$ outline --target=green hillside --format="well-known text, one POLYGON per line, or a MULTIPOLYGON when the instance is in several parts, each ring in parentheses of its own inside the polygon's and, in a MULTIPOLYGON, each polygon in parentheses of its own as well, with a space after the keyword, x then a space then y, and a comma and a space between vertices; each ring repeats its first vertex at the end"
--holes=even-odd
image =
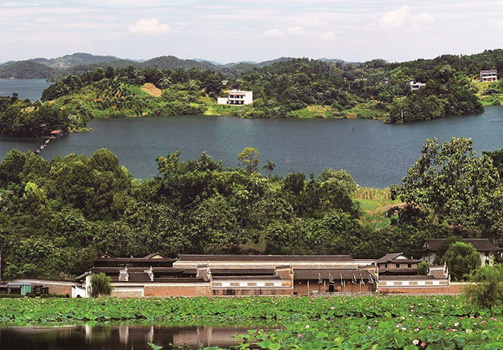
MULTIPOLYGON (((240 64, 234 72, 231 67, 225 67, 229 71, 202 69, 197 65, 213 66, 212 63, 178 59, 170 56, 132 65, 125 61, 112 61, 118 68, 112 66, 86 71, 90 66, 75 66, 71 68, 80 74, 65 76, 42 93, 43 105, 61 114, 59 127, 65 130, 81 129, 91 118, 124 117, 146 117, 199 114, 214 115, 231 115, 243 118, 350 118, 377 119, 387 123, 401 123, 483 112, 483 105, 500 104, 503 97, 503 82, 483 83, 478 81, 480 69, 503 69, 503 50, 494 50, 471 56, 456 56, 446 55, 430 60, 419 60, 402 63, 388 63, 381 59, 352 65, 341 61, 301 59, 280 59, 265 65, 240 64), (216 104, 217 98, 234 88, 253 91, 254 103, 246 106, 229 106, 216 104), (422 87, 416 90, 411 89, 410 81, 423 83, 422 87), (145 86, 160 89, 154 97, 145 86), (245 66, 245 71, 237 72, 245 66)), ((43 130, 34 123, 44 124, 43 120, 29 117, 29 113, 37 112, 40 106, 18 101, 7 115, 7 109, 12 99, 6 98, 0 106, 1 134, 38 136, 43 130)), ((31 67, 50 70, 54 68, 31 62, 7 64, 16 66, 28 75, 31 67)))

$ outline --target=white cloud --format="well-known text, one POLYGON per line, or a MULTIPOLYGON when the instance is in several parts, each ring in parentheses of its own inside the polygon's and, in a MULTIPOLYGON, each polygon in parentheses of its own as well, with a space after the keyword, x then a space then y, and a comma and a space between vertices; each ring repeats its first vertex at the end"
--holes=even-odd
POLYGON ((296 36, 303 35, 305 34, 305 30, 303 27, 299 26, 291 26, 293 27, 288 27, 287 30, 288 34, 291 35, 296 36))
POLYGON ((389 12, 380 17, 379 22, 383 27, 397 28, 403 26, 405 23, 407 18, 410 16, 409 7, 404 5, 399 8, 395 10, 389 12))
POLYGON ((416 14, 411 12, 409 6, 404 5, 399 8, 392 11, 386 13, 378 19, 382 27, 387 28, 398 28, 408 24, 413 26, 417 26, 426 23, 431 23, 435 21, 435 18, 427 12, 416 14))
POLYGON ((266 30, 263 34, 263 36, 268 37, 282 37, 283 35, 283 34, 280 30, 276 28, 266 30))
POLYGON ((435 18, 429 14, 427 13, 421 13, 421 14, 417 16, 416 20, 418 21, 416 22, 426 23, 430 23, 435 21, 435 18))
POLYGON ((158 18, 153 18, 151 19, 144 19, 139 21, 134 24, 129 26, 129 33, 150 34, 158 34, 169 33, 173 31, 169 25, 161 23, 158 18))

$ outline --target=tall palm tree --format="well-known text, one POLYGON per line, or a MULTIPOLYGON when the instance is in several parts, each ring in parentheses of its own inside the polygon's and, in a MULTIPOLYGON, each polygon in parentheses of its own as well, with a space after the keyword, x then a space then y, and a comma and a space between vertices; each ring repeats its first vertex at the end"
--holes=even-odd
POLYGON ((268 179, 270 179, 272 171, 274 170, 276 166, 275 163, 270 160, 267 160, 267 161, 263 167, 267 172, 268 174, 268 179))

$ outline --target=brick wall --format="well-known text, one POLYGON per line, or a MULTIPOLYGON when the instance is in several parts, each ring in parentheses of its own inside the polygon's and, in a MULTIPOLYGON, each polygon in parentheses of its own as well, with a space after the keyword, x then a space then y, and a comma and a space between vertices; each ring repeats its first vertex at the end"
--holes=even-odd
POLYGON ((117 290, 113 290, 111 296, 116 297, 123 298, 142 297, 142 292, 139 290, 131 290, 127 291, 117 290))
POLYGON ((69 294, 71 297, 72 291, 72 285, 81 285, 79 284, 68 281, 49 280, 35 279, 15 279, 11 282, 23 282, 32 285, 32 293, 35 286, 40 286, 40 285, 44 288, 48 288, 48 293, 53 294, 64 295, 69 294))
MULTIPOLYGON (((309 294, 308 289, 307 282, 303 281, 302 280, 300 285, 298 280, 294 284, 294 294, 296 291, 297 295, 308 295, 314 292, 323 293, 329 292, 329 284, 325 283, 320 285, 317 281, 311 281, 309 285, 309 294)), ((375 291, 375 285, 368 284, 362 284, 360 292, 360 284, 356 284, 348 283, 344 286, 341 286, 337 281, 334 286, 334 292, 352 292, 357 293, 361 292, 364 293, 371 292, 375 291)))
POLYGON ((56 285, 50 284, 52 285, 42 285, 49 288, 48 292, 52 294, 56 294, 63 295, 69 294, 71 297, 72 291, 72 287, 68 285, 56 285))
POLYGON ((145 297, 160 297, 183 296, 191 297, 196 296, 211 296, 212 292, 209 284, 205 284, 198 285, 188 285, 178 284, 158 286, 154 285, 150 285, 146 284, 144 288, 144 293, 145 297))
POLYGON ((385 294, 457 294, 462 293, 464 288, 465 284, 460 283, 458 284, 451 284, 450 286, 442 287, 407 287, 402 287, 380 288, 378 292, 385 294))
POLYGON ((279 295, 280 296, 292 296, 292 289, 288 288, 281 289, 267 288, 269 289, 263 288, 264 289, 259 288, 245 289, 234 289, 231 288, 227 289, 217 289, 213 290, 213 296, 252 296, 256 295, 269 296, 279 295))

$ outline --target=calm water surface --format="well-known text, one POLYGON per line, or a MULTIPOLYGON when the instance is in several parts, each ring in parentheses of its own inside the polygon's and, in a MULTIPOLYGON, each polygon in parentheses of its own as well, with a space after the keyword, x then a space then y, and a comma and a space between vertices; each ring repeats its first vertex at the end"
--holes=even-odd
POLYGON ((31 101, 40 100, 42 93, 42 91, 52 84, 44 79, 18 79, 10 80, 0 79, 0 96, 12 96, 12 92, 17 92, 20 99, 30 99, 31 101))
MULTIPOLYGON (((223 160, 226 166, 238 166, 237 156, 246 146, 259 149, 262 164, 271 159, 276 165, 275 173, 285 175, 289 172, 304 172, 308 177, 310 173, 319 174, 324 168, 343 169, 351 173, 357 183, 362 186, 383 187, 400 183, 407 170, 419 157, 422 146, 428 138, 436 137, 442 142, 454 137, 471 137, 473 141, 475 150, 479 153, 503 148, 503 107, 487 107, 484 114, 458 117, 399 125, 386 125, 379 121, 367 120, 304 120, 300 119, 268 120, 251 120, 226 117, 193 116, 150 118, 106 119, 93 120, 89 125, 93 132, 68 135, 51 143, 41 154, 47 160, 59 155, 63 157, 71 153, 90 155, 98 149, 107 148, 117 155, 121 163, 137 178, 147 179, 157 174, 157 166, 155 159, 160 155, 165 155, 179 149, 182 160, 198 158, 204 150, 218 160, 223 160)), ((23 151, 35 150, 43 143, 42 139, 15 139, 0 136, 0 160, 11 148, 23 151)))
POLYGON ((110 350, 143 350, 152 349, 148 344, 148 342, 161 346, 165 349, 172 349, 170 343, 178 347, 184 345, 188 348, 195 349, 203 347, 218 346, 226 348, 237 344, 234 336, 240 334, 246 334, 250 327, 218 327, 204 326, 182 327, 158 326, 136 326, 132 325, 112 326, 84 326, 42 327, 16 327, 0 328, 0 349, 25 350, 89 350, 93 349, 110 350))

